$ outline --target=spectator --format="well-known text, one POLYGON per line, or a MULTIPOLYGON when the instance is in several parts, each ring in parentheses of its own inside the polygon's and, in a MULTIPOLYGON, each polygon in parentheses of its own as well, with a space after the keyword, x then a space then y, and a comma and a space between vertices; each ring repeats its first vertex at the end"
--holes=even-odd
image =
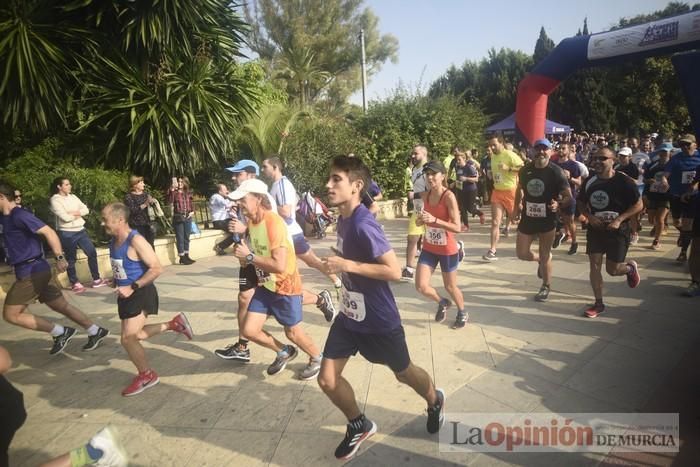
POLYGON ((132 175, 129 180, 130 192, 125 195, 124 203, 129 209, 129 225, 141 234, 154 249, 155 234, 148 211, 148 207, 155 203, 155 199, 145 191, 145 184, 143 176, 132 175))
POLYGON ((192 221, 194 217, 193 197, 190 188, 190 183, 188 177, 173 177, 171 186, 167 194, 168 203, 172 205, 172 209, 173 217, 172 222, 176 237, 176 245, 179 258, 179 263, 183 265, 189 265, 196 262, 189 255, 189 246, 192 221))

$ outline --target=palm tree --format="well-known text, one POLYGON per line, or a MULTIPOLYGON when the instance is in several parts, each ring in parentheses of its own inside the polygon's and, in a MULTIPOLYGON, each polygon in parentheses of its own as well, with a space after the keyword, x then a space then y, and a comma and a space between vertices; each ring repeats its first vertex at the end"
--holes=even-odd
POLYGON ((287 81, 290 89, 290 95, 294 95, 298 98, 300 107, 304 109, 308 103, 314 99, 332 80, 331 74, 316 67, 314 61, 315 54, 308 48, 290 48, 282 51, 281 70, 276 73, 276 77, 287 81))
POLYGON ((250 151, 253 158, 259 162, 271 155, 281 153, 285 139, 289 134, 291 127, 299 120, 309 116, 308 112, 291 108, 282 103, 266 104, 253 114, 243 127, 242 136, 243 143, 250 151))

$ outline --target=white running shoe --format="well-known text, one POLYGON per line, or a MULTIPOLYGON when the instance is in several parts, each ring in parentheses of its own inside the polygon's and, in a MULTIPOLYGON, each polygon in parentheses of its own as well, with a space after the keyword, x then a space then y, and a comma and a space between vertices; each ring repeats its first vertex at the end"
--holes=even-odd
POLYGON ((108 426, 99 431, 90 439, 89 444, 94 448, 102 451, 103 455, 94 465, 101 467, 126 467, 128 464, 128 458, 126 453, 118 440, 116 432, 114 428, 108 426))

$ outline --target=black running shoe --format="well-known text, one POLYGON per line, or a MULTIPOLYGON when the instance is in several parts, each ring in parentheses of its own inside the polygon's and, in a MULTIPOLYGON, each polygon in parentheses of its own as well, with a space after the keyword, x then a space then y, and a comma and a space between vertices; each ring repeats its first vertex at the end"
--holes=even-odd
POLYGON ((250 348, 243 348, 239 341, 234 344, 229 345, 223 349, 218 349, 214 351, 215 355, 223 359, 228 360, 234 360, 246 362, 250 361, 250 348))
POLYGON ((539 302, 543 302, 547 300, 550 292, 550 287, 546 285, 542 285, 540 289, 536 295, 535 296, 535 300, 539 302))
POLYGON ((444 410, 445 396, 443 390, 435 388, 436 393, 438 397, 439 402, 433 407, 428 407, 427 431, 432 434, 437 433, 444 424, 444 410))
POLYGON ((110 332, 107 329, 100 327, 95 335, 88 336, 88 340, 86 344, 82 348, 83 351, 90 351, 96 349, 104 338, 109 335, 110 332))
POLYGON ((355 455, 361 443, 377 432, 377 425, 373 422, 371 420, 365 419, 362 429, 356 430, 348 423, 345 437, 335 450, 335 458, 342 460, 349 460, 355 455))
POLYGON ((465 327, 468 321, 469 316, 467 312, 465 311, 458 311, 455 322, 452 326, 453 329, 457 329, 465 327))
POLYGON ((317 306, 322 312, 327 322, 332 322, 335 317, 337 316, 338 312, 333 303, 330 293, 326 290, 322 290, 318 295, 317 306))
POLYGON ((295 347, 290 345, 286 345, 283 352, 279 353, 273 363, 268 367, 267 371, 268 375, 274 375, 280 372, 285 368, 287 363, 295 358, 298 354, 298 353, 295 347))
POLYGON ((574 255, 577 253, 578 249, 578 243, 576 242, 572 242, 570 248, 568 252, 568 255, 574 255))
POLYGON ((446 310, 448 309, 451 304, 451 302, 447 299, 442 298, 439 303, 437 309, 435 316, 435 321, 439 323, 444 321, 446 317, 446 310))
POLYGON ((559 247, 561 243, 565 236, 564 232, 559 231, 561 232, 556 232, 555 235, 553 242, 552 248, 555 249, 559 247))
POLYGON ((55 355, 61 353, 64 349, 68 343, 74 336, 77 332, 76 329, 69 327, 64 327, 64 331, 61 335, 53 337, 54 343, 50 351, 50 355, 55 355))

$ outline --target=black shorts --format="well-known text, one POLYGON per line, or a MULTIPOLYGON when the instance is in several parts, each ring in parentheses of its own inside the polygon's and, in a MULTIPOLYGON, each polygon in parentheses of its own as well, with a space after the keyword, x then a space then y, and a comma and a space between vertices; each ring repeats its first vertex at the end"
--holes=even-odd
POLYGON ((258 285, 258 279, 255 267, 251 264, 248 265, 239 269, 239 292, 245 292, 252 289, 256 288, 258 285))
POLYGON ((369 334, 354 332, 345 328, 341 318, 334 321, 329 332, 323 352, 323 357, 330 359, 343 359, 354 355, 359 351, 362 356, 370 362, 389 366, 394 373, 398 373, 407 369, 410 363, 410 358, 406 342, 404 330, 402 325, 387 333, 379 334, 369 334))
POLYGON ((694 218, 695 214, 694 204, 693 199, 686 203, 681 201, 680 197, 676 196, 670 196, 670 206, 671 214, 673 219, 678 219, 682 218, 686 219, 690 219, 694 218))
POLYGON ((647 197, 647 202, 646 206, 648 210, 669 209, 670 203, 668 197, 657 198, 655 197, 647 197))
POLYGON ((526 235, 535 235, 541 233, 545 233, 554 230, 556 226, 556 220, 547 218, 543 219, 534 220, 525 216, 523 216, 520 221, 517 228, 518 232, 522 233, 526 235))
POLYGON ((586 254, 604 254, 607 260, 617 263, 624 263, 630 243, 630 238, 629 229, 623 229, 617 232, 604 230, 597 230, 589 227, 586 232, 587 243, 586 254))
POLYGON ((151 283, 138 289, 128 298, 118 298, 118 311, 120 319, 124 320, 138 316, 143 312, 147 315, 154 315, 158 313, 159 303, 159 297, 155 285, 151 283))

